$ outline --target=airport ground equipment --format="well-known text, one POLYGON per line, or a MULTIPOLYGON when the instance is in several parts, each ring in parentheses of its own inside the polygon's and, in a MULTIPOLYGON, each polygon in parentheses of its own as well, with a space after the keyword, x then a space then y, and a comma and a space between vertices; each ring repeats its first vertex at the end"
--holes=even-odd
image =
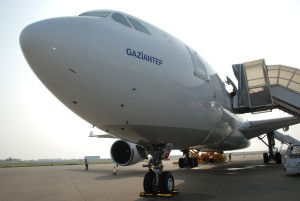
POLYGON ((203 152, 198 158, 198 163, 204 162, 205 164, 205 162, 216 163, 221 163, 226 161, 226 155, 222 152, 203 152))
POLYGON ((179 158, 178 163, 180 168, 190 168, 197 167, 199 163, 206 163, 208 162, 213 163, 217 162, 218 163, 224 162, 226 161, 226 157, 224 153, 222 152, 217 152, 213 151, 207 152, 201 152, 200 149, 185 149, 187 150, 182 150, 183 154, 183 158, 179 158))
POLYGON ((300 144, 300 141, 299 141, 292 137, 288 135, 285 135, 281 133, 278 131, 274 131, 274 137, 283 144, 289 145, 294 144, 300 144))
POLYGON ((285 172, 290 173, 300 174, 300 144, 296 144, 298 145, 290 145, 287 150, 286 154, 286 158, 284 168, 285 172))

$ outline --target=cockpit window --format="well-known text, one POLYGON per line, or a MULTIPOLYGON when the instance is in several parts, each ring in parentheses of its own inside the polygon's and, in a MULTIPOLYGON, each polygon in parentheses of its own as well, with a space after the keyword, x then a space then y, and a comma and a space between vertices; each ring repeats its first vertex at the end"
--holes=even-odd
POLYGON ((78 16, 86 16, 101 17, 106 17, 112 12, 85 12, 87 13, 83 13, 78 16))
POLYGON ((141 23, 136 20, 129 17, 127 17, 127 18, 135 29, 141 32, 151 35, 150 32, 145 28, 147 27, 144 27, 141 23))
POLYGON ((112 16, 113 20, 115 20, 115 21, 120 23, 126 26, 131 28, 131 26, 124 16, 118 13, 114 13, 112 16))

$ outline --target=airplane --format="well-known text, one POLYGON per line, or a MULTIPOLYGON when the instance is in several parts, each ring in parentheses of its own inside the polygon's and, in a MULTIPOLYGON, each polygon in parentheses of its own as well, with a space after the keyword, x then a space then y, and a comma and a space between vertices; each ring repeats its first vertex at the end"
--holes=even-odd
POLYGON ((172 193, 175 185, 172 173, 164 170, 162 160, 167 158, 172 150, 188 150, 193 147, 222 151, 242 149, 250 145, 249 140, 271 131, 291 125, 299 123, 300 119, 296 117, 289 117, 257 121, 244 121, 240 115, 233 109, 232 94, 227 91, 224 83, 213 68, 193 49, 175 37, 156 27, 138 18, 122 12, 110 10, 95 10, 85 12, 77 16, 52 18, 39 21, 26 26, 22 31, 19 38, 22 51, 30 67, 45 86, 66 106, 79 116, 96 127, 108 133, 102 137, 111 137, 119 139, 112 145, 110 153, 113 160, 116 164, 125 166, 134 164, 152 155, 146 166, 150 170, 145 174, 143 185, 145 193, 172 193))

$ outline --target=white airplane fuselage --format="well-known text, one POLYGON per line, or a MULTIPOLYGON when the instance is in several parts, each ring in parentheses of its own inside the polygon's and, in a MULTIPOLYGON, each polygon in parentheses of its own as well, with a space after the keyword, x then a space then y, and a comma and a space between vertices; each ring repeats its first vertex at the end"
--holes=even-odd
POLYGON ((175 149, 183 149, 199 145, 207 148, 223 150, 241 149, 249 146, 249 142, 237 129, 241 122, 238 116, 232 114, 231 98, 219 76, 201 57, 197 58, 206 71, 199 72, 205 76, 195 76, 196 67, 191 57, 195 52, 187 47, 184 43, 161 30, 137 18, 121 13, 122 15, 138 20, 147 28, 150 34, 144 33, 116 22, 110 15, 117 12, 111 11, 107 17, 92 17, 84 16, 53 18, 34 23, 24 29, 20 37, 20 41, 23 52, 32 69, 49 90, 62 102, 75 113, 93 125, 108 133, 127 141, 141 145, 167 143, 173 144, 175 149))

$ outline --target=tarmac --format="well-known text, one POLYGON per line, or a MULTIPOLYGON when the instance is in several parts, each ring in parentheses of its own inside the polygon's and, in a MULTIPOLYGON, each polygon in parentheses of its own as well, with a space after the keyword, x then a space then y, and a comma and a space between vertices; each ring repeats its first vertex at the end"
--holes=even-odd
POLYGON ((88 172, 83 165, 36 167, 0 168, 0 200, 7 201, 94 201, 102 200, 105 201, 130 201, 135 200, 140 201, 169 200, 200 200, 204 201, 211 200, 228 200, 232 201, 239 200, 247 201, 271 200, 299 200, 300 180, 300 175, 287 175, 283 170, 283 165, 272 163, 267 165, 263 164, 262 156, 255 156, 233 156, 233 161, 220 164, 201 164, 199 167, 191 169, 179 169, 178 165, 173 164, 174 160, 164 161, 164 170, 172 171, 175 181, 175 188, 179 190, 179 194, 174 195, 170 198, 154 197, 140 197, 140 194, 143 190, 143 178, 148 168, 142 168, 142 162, 132 166, 122 167, 116 167, 117 175, 113 175, 113 168, 114 164, 104 164, 90 165, 88 172))

